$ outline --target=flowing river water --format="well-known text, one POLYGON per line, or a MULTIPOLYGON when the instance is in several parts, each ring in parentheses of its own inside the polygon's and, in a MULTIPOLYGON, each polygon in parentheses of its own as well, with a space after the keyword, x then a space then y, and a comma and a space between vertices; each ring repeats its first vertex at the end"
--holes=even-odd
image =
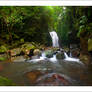
MULTIPOLYGON (((79 59, 75 58, 72 57, 72 58, 68 56, 66 52, 63 52, 65 57, 64 59, 57 59, 56 56, 59 53, 61 53, 60 50, 55 53, 54 53, 52 57, 48 58, 46 55, 45 51, 42 51, 42 55, 35 59, 27 60, 24 62, 20 61, 22 62, 0 62, 0 75, 9 79, 13 81, 17 86, 21 86, 25 85, 27 86, 31 85, 38 86, 73 86, 88 85, 92 85, 92 75, 91 68, 87 68, 79 59)), ((59 47, 57 34, 55 32, 51 32, 50 34, 52 37, 52 39, 53 47, 59 47)))

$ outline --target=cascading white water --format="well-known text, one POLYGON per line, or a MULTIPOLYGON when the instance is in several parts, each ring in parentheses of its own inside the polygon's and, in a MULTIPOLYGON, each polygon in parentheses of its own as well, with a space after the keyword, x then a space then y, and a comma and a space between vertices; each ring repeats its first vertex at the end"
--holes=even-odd
POLYGON ((52 55, 54 56, 50 58, 47 58, 45 52, 42 52, 42 55, 37 59, 33 59, 28 61, 30 62, 34 62, 34 63, 45 60, 48 60, 54 63, 57 62, 56 55, 52 55))
POLYGON ((79 59, 69 57, 66 52, 64 52, 65 58, 64 60, 69 61, 75 61, 79 62, 79 59))
POLYGON ((68 56, 64 51, 65 58, 68 58, 68 56))
POLYGON ((50 61, 56 63, 54 62, 58 62, 57 61, 56 55, 53 55, 53 57, 49 59, 50 61))
POLYGON ((53 32, 50 32, 50 35, 52 39, 53 47, 59 47, 59 45, 58 40, 59 40, 56 32, 55 31, 51 31, 53 32))
MULTIPOLYGON (((50 61, 54 63, 57 62, 56 54, 52 55, 54 56, 50 58, 46 57, 45 52, 42 52, 42 54, 38 59, 34 59, 30 60, 30 62, 33 61, 33 62, 36 61, 34 62, 44 61, 45 60, 50 61)), ((53 47, 59 47, 58 39, 59 41, 57 33, 54 31, 50 32, 50 34, 52 39, 53 47)), ((72 55, 70 53, 70 58, 65 51, 64 53, 65 57, 65 59, 63 60, 70 61, 74 61, 79 62, 79 59, 73 58, 71 57, 72 55)))
POLYGON ((70 57, 72 57, 71 51, 70 53, 70 57))
POLYGON ((42 52, 42 56, 41 54, 40 58, 36 59, 33 59, 28 62, 35 62, 33 61, 38 62, 46 59, 46 57, 45 52, 42 52))

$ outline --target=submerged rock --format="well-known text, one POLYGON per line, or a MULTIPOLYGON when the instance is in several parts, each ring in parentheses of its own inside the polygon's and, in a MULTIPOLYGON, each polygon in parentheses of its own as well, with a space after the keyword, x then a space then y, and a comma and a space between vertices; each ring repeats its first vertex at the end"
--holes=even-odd
POLYGON ((64 76, 60 74, 56 73, 50 73, 46 74, 42 76, 39 78, 38 77, 37 84, 37 85, 42 86, 58 86, 62 85, 63 86, 71 84, 68 79, 64 76))
POLYGON ((42 75, 42 74, 39 70, 36 70, 26 73, 26 77, 27 77, 31 84, 35 84, 37 80, 38 77, 42 75))
POLYGON ((30 84, 30 85, 43 86, 57 86, 64 85, 68 85, 73 84, 69 81, 71 81, 70 78, 67 77, 67 76, 56 73, 50 73, 47 71, 42 72, 41 70, 35 70, 28 72, 25 74, 27 79, 29 80, 30 84))

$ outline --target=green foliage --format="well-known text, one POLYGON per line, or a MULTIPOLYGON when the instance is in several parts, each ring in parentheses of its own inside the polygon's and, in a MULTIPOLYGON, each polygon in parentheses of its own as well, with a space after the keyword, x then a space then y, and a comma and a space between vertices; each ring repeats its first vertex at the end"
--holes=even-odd
POLYGON ((80 22, 80 24, 86 24, 87 22, 87 17, 86 16, 82 16, 80 22))
POLYGON ((82 16, 80 22, 81 25, 79 26, 79 30, 77 34, 78 37, 82 37, 80 36, 85 33, 86 36, 91 35, 92 35, 92 30, 91 32, 92 28, 92 23, 88 23, 88 20, 86 16, 82 16))
POLYGON ((4 77, 0 76, 0 86, 14 86, 16 84, 14 83, 10 80, 4 77))
POLYGON ((83 33, 84 30, 87 30, 87 32, 92 33, 91 30, 92 26, 91 21, 92 12, 91 11, 91 7, 75 7, 69 6, 71 7, 51 6, 25 6, 27 7, 23 6, 4 6, 0 7, 0 39, 2 39, 5 41, 3 42, 13 46, 14 45, 19 46, 16 44, 27 42, 33 42, 47 45, 48 46, 49 46, 48 43, 50 44, 52 42, 48 39, 50 39, 49 31, 51 31, 55 30, 58 34, 61 43, 67 45, 70 41, 68 40, 74 40, 75 43, 78 38, 77 37, 77 36, 80 37, 80 34, 83 33), (74 39, 69 39, 69 32, 70 32, 73 34, 72 37, 74 39))
POLYGON ((22 37, 20 40, 20 43, 24 43, 24 39, 22 37))
POLYGON ((62 11, 59 17, 58 28, 57 29, 59 30, 57 30, 61 43, 61 45, 68 45, 69 42, 68 33, 72 31, 73 27, 72 29, 72 18, 70 9, 67 7, 63 7, 62 11))
POLYGON ((79 32, 77 33, 77 37, 81 37, 79 36, 84 32, 85 28, 84 24, 83 26, 82 24, 79 28, 79 32))

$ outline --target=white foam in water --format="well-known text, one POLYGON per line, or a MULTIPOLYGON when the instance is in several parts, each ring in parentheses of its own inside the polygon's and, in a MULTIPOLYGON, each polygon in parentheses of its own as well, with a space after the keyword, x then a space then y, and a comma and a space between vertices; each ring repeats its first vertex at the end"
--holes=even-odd
POLYGON ((43 51, 42 54, 40 57, 41 58, 29 60, 29 62, 37 62, 42 61, 46 59, 45 53, 43 51))
POLYGON ((42 53, 41 57, 46 58, 45 52, 42 52, 42 53))
POLYGON ((54 63, 57 62, 56 55, 53 55, 53 57, 49 59, 50 61, 54 63))
POLYGON ((49 58, 46 57, 45 52, 42 52, 42 56, 41 54, 40 58, 36 59, 29 60, 29 62, 34 62, 35 63, 41 61, 46 60, 50 61, 54 63, 57 62, 56 55, 53 55, 53 57, 49 58))
POLYGON ((64 51, 65 59, 63 60, 70 61, 75 61, 79 62, 79 59, 69 57, 64 51))
MULTIPOLYGON (((41 61, 49 61, 55 63, 58 61, 55 54, 54 56, 53 54, 53 57, 49 58, 46 57, 45 52, 42 52, 42 56, 41 54, 40 58, 36 59, 29 60, 29 62, 34 62, 35 63, 41 61)), ((75 58, 72 58, 67 55, 68 54, 64 52, 65 58, 64 60, 67 61, 73 61, 81 63, 79 59, 75 58)))

